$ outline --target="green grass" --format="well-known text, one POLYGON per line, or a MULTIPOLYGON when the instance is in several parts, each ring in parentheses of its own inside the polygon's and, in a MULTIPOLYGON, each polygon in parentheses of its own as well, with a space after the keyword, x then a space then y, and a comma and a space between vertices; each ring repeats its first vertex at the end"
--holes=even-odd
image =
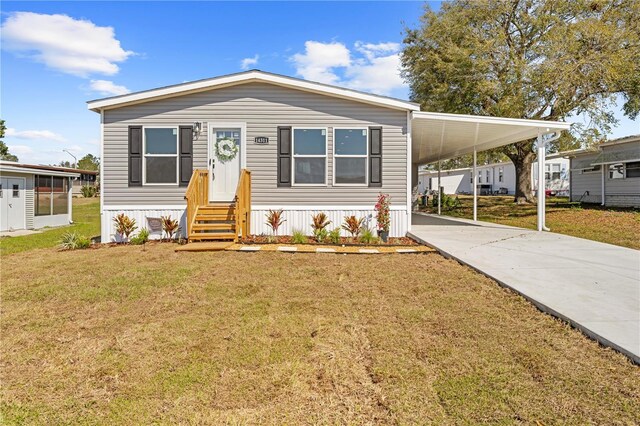
POLYGON ((93 237, 100 234, 100 223, 99 198, 73 198, 73 210, 72 214, 74 223, 68 226, 43 229, 41 233, 17 237, 4 237, 0 238, 0 256, 11 254, 34 249, 53 247, 57 246, 62 235, 67 232, 76 232, 87 237, 93 237))
MULTIPOLYGON (((605 208, 597 205, 570 203, 567 198, 559 197, 549 197, 546 202, 546 224, 553 232, 636 249, 640 249, 640 210, 605 208)), ((513 202, 513 196, 480 196, 478 200, 478 220, 531 229, 537 229, 537 206, 533 204, 518 205, 513 202)), ((471 219, 473 215, 473 198, 469 196, 458 196, 460 205, 456 208, 442 210, 442 215, 471 219)), ((430 206, 427 211, 433 213, 437 212, 437 208, 430 206)))
POLYGON ((437 254, 415 255, 342 255, 225 252, 175 253, 175 243, 149 243, 146 247, 121 245, 74 251, 42 249, 8 255, 2 269, 0 362, 0 414, 2 424, 83 425, 178 424, 556 424, 635 424, 640 416, 640 370, 619 353, 601 346, 565 324, 539 312, 530 303, 470 269, 437 254))

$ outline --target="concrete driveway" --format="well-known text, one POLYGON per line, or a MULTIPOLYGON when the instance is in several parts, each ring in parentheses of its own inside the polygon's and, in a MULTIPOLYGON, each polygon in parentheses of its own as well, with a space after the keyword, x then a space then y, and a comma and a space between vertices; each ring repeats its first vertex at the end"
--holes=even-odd
POLYGON ((419 214, 414 214, 410 236, 475 269, 519 293, 534 303, 542 310, 567 321, 594 339, 623 353, 632 359, 635 363, 640 364, 640 251, 548 232, 540 232, 489 223, 419 214))

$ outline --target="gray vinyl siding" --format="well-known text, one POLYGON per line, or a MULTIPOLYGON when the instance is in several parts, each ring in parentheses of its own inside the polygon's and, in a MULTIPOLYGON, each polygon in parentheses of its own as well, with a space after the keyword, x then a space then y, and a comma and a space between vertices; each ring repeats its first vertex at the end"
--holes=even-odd
POLYGON ((127 155, 128 151, 127 130, 129 125, 191 125, 195 120, 204 122, 203 131, 193 146, 193 168, 207 168, 207 121, 246 122, 247 167, 252 173, 252 205, 315 205, 374 205, 379 192, 390 193, 394 205, 406 205, 407 173, 407 116, 405 112, 263 83, 250 83, 241 85, 128 106, 104 112, 104 205, 183 205, 185 188, 176 186, 156 186, 128 187, 127 155), (383 126, 383 188, 332 187, 333 169, 333 127, 383 126), (327 127, 328 153, 327 158, 328 182, 326 187, 277 187, 277 126, 310 127, 327 127), (269 137, 269 145, 260 145, 252 143, 257 135, 269 137))
MULTIPOLYGON (((573 169, 570 176, 571 196, 571 201, 580 201, 588 203, 601 203, 601 175, 602 171, 588 172, 575 171, 573 169), (588 196, 584 193, 588 191, 588 196)), ((599 153, 593 153, 595 154, 584 155, 577 158, 581 161, 586 160, 590 160, 594 161, 597 157, 599 153)), ((575 160, 571 158, 571 165, 570 169, 574 167, 575 160)))
POLYGON ((8 177, 25 178, 26 183, 25 186, 25 212, 26 216, 25 221, 26 229, 33 229, 34 227, 34 175, 30 174, 18 173, 6 172, 2 172, 2 177, 8 177))

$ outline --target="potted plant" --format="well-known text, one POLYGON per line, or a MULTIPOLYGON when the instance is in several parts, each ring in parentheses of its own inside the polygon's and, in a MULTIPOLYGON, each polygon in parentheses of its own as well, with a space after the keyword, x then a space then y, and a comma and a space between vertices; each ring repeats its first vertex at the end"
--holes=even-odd
POLYGON ((389 194, 384 194, 380 193, 375 208, 376 212, 377 228, 378 235, 384 243, 388 242, 389 231, 390 227, 390 198, 389 194))

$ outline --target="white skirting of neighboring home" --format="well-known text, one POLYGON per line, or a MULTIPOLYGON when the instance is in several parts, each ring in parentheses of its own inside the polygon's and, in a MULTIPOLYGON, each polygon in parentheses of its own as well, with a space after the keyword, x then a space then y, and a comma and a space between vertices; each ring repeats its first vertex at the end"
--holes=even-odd
POLYGON ((105 206, 101 216, 101 242, 105 243, 117 241, 115 230, 114 218, 120 213, 124 213, 131 218, 135 219, 137 228, 132 235, 135 235, 142 228, 147 228, 150 232, 150 239, 160 239, 162 236, 162 231, 152 231, 148 218, 159 218, 162 216, 169 216, 180 221, 180 235, 186 238, 186 207, 182 206, 105 206))
MULTIPOLYGON (((295 230, 299 230, 311 236, 312 232, 311 224, 313 215, 323 211, 332 223, 327 227, 329 231, 340 227, 344 221, 344 217, 353 215, 359 218, 365 217, 365 225, 375 232, 376 228, 376 213, 372 206, 284 206, 280 207, 272 206, 253 206, 251 213, 251 233, 258 235, 262 234, 271 235, 273 231, 266 224, 266 215, 270 209, 282 209, 284 222, 278 231, 279 235, 290 235, 295 230)), ((405 236, 408 230, 408 224, 409 216, 406 209, 397 209, 392 207, 390 212, 391 220, 389 236, 394 237, 400 237, 405 236)), ((343 229, 342 236, 349 236, 343 229)))
MULTIPOLYGON (((312 221, 311 216, 320 212, 326 213, 331 223, 328 230, 341 227, 345 216, 365 217, 365 224, 374 232, 376 228, 375 211, 372 206, 284 206, 280 207, 270 206, 253 206, 251 213, 251 233, 256 235, 265 234, 269 235, 273 233, 266 223, 266 215, 269 209, 282 209, 284 222, 278 231, 280 235, 290 234, 295 230, 300 230, 311 236, 312 230, 311 225, 312 221)), ((150 239, 161 239, 161 232, 150 229, 149 218, 159 218, 163 216, 169 216, 180 221, 180 235, 186 238, 186 208, 182 206, 105 206, 101 216, 101 242, 105 243, 117 241, 115 230, 114 219, 118 214, 123 213, 135 220, 138 228, 133 234, 134 235, 143 227, 150 230, 150 239)), ((405 236, 408 230, 408 224, 409 216, 406 210, 392 207, 390 212, 391 218, 390 236, 395 237, 405 236)), ((346 232, 342 231, 342 236, 347 236, 346 232)))

